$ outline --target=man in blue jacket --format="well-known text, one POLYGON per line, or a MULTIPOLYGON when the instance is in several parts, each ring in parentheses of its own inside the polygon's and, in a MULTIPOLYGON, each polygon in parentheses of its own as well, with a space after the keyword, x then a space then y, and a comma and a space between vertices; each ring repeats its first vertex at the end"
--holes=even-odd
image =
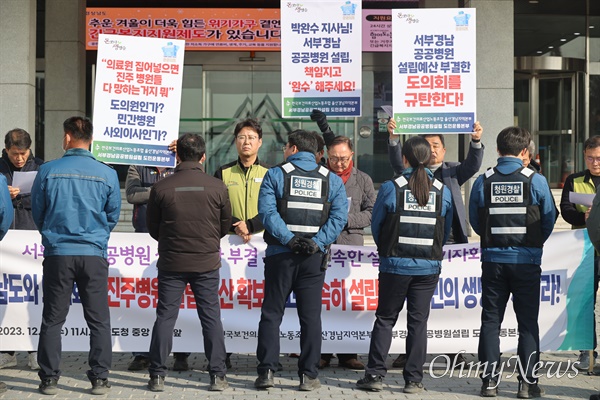
MULTIPOLYGON (((11 197, 8 188, 7 184, 6 179, 3 175, 0 175, 0 240, 2 240, 12 223, 14 216, 13 210, 11 206, 11 197)), ((0 393, 3 393, 7 391, 7 386, 4 382, 0 382, 0 393)))
POLYGON ((264 389, 274 386, 273 372, 277 370, 280 350, 280 325, 288 296, 294 290, 301 331, 301 351, 298 363, 300 382, 299 390, 310 391, 321 386, 317 376, 321 350, 321 314, 322 292, 328 255, 328 246, 336 240, 347 222, 348 203, 342 180, 323 166, 316 164, 317 141, 312 133, 298 129, 290 134, 284 150, 285 164, 269 169, 264 178, 259 193, 258 210, 265 229, 264 238, 267 244, 265 263, 264 299, 258 333, 257 357, 259 361, 255 388, 264 389))
POLYGON ((34 221, 42 236, 42 243, 44 247, 43 282, 44 303, 38 349, 39 376, 41 380, 38 391, 51 396, 58 392, 57 383, 60 376, 61 346, 61 330, 68 313, 74 284, 76 282, 86 321, 91 332, 87 377, 92 383, 92 394, 107 394, 110 388, 108 375, 112 359, 112 348, 108 297, 108 272, 107 247, 110 233, 117 223, 120 214, 121 200, 119 182, 116 172, 109 166, 97 161, 88 150, 92 140, 92 123, 88 118, 72 117, 64 121, 63 157, 42 165, 35 179, 32 190, 32 211, 34 221))
POLYGON ((532 137, 527 130, 517 127, 509 127, 501 131, 497 137, 498 165, 477 178, 473 186, 469 206, 469 213, 471 224, 476 233, 480 235, 482 268, 482 317, 478 352, 479 360, 483 365, 481 397, 496 397, 498 391, 500 356, 500 329, 506 306, 511 294, 518 323, 518 356, 524 375, 519 376, 518 398, 530 398, 544 396, 544 391, 538 384, 534 369, 539 360, 539 328, 538 324, 542 251, 543 245, 552 232, 556 218, 555 204, 546 179, 532 170, 523 166, 522 160, 532 137))
POLYGON ((13 222, 14 214, 12 206, 10 193, 8 189, 6 178, 2 175, 0 175, 0 240, 4 237, 13 222))

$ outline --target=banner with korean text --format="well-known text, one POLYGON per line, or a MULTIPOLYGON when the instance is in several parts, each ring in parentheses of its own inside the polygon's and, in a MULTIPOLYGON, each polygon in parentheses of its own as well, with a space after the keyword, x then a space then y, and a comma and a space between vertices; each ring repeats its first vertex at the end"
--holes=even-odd
POLYGON ((179 121, 183 71, 184 41, 178 40, 112 35, 99 35, 99 41, 96 77, 94 93, 94 139, 91 151, 98 160, 112 164, 143 165, 165 167, 174 167, 176 162, 174 153, 168 150, 168 144, 179 137, 179 121))
MULTIPOLYGON (((542 269, 539 324, 542 351, 590 349, 592 344, 593 288, 593 250, 585 230, 554 233, 545 245, 542 269)), ((375 247, 337 246, 333 246, 323 291, 323 352, 367 353, 378 299, 378 257, 375 247)), ((112 233, 109 244, 109 300, 114 351, 148 351, 157 298, 156 242, 146 233, 112 233)), ((432 301, 428 329, 428 350, 432 353, 476 352, 480 325, 481 270, 479 246, 472 244, 446 246, 442 272, 432 301)), ((10 230, 0 245, 0 350, 31 350, 37 347, 42 311, 42 250, 38 232, 10 230)), ((219 294, 228 352, 251 353, 256 350, 256 338, 264 290, 263 260, 265 245, 259 235, 245 245, 237 235, 222 239, 222 264, 219 294)), ((192 293, 188 287, 183 296, 178 320, 174 332, 174 351, 202 352, 201 330, 192 293)), ((71 309, 63 329, 63 351, 80 351, 89 349, 89 331, 83 317, 80 297, 74 288, 71 309)), ((299 352, 299 326, 292 293, 281 327, 281 352, 299 352)), ((500 335, 502 352, 516 352, 518 336, 516 320, 510 300, 500 335)), ((393 334, 391 353, 404 352, 406 333, 406 310, 402 310, 393 334)))
POLYGON ((391 9, 363 9, 363 27, 362 50, 365 52, 392 52, 392 26, 391 9))
POLYGON ((319 109, 329 116, 337 116, 352 117, 361 115, 362 79, 362 50, 360 44, 362 40, 362 14, 360 1, 330 0, 308 0, 297 2, 281 0, 281 50, 282 108, 284 117, 309 116, 313 109, 319 109))
POLYGON ((86 50, 97 50, 100 34, 122 35, 142 37, 185 40, 185 50, 192 51, 280 51, 280 13, 278 8, 130 8, 87 7, 86 12, 86 50))
POLYGON ((435 133, 446 134, 471 133, 475 121, 476 109, 476 16, 474 8, 462 8, 458 9, 392 9, 392 40, 393 116, 396 122, 395 134, 428 134, 435 133))

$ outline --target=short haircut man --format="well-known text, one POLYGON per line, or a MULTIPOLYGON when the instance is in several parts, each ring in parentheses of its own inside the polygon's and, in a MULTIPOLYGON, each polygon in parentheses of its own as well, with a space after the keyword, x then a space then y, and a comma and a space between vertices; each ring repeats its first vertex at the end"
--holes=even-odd
POLYGON ((264 389, 274 386, 273 373, 277 368, 279 353, 279 325, 283 316, 286 297, 294 290, 298 303, 298 313, 301 329, 301 354, 298 362, 300 382, 299 390, 309 391, 320 387, 317 366, 319 362, 321 345, 321 301, 326 261, 326 247, 336 240, 347 221, 347 198, 341 179, 316 163, 317 141, 312 133, 298 129, 290 134, 284 150, 285 163, 268 171, 261 186, 258 203, 259 211, 265 230, 264 236, 266 244, 264 300, 262 305, 258 336, 257 356, 259 363, 257 369, 258 377, 255 381, 255 388, 264 389), (316 188, 308 194, 303 191, 292 189, 299 186, 316 188))
POLYGON ((205 160, 205 143, 202 137, 196 134, 185 134, 177 140, 177 157, 180 162, 175 169, 174 174, 155 183, 151 190, 147 210, 147 224, 150 235, 158 241, 158 302, 149 353, 150 359, 148 388, 152 391, 163 391, 167 370, 166 361, 173 347, 173 331, 177 318, 180 300, 188 283, 195 297, 196 305, 202 328, 205 352, 209 361, 210 391, 221 391, 227 388, 225 359, 226 355, 223 329, 220 314, 218 287, 220 281, 219 270, 221 266, 220 239, 226 235, 231 225, 231 208, 226 188, 222 181, 204 173, 203 164, 205 160))
POLYGON ((257 134, 259 139, 262 139, 263 135, 263 131, 261 126, 257 119, 251 118, 247 118, 237 123, 234 129, 234 136, 237 137, 240 132, 245 128, 249 128, 252 132, 253 131, 257 134))
POLYGON ((482 252, 482 313, 478 355, 485 368, 481 376, 483 381, 481 392, 482 397, 495 397, 498 392, 500 356, 500 329, 505 309, 511 293, 515 312, 517 316, 519 333, 518 356, 523 369, 519 377, 518 398, 541 397, 545 391, 538 385, 534 367, 539 360, 539 329, 538 325, 542 248, 553 229, 556 217, 554 201, 546 179, 532 170, 523 166, 522 160, 532 137, 527 130, 517 127, 509 127, 498 133, 497 144, 499 156, 497 165, 478 177, 473 186, 469 207, 469 213, 472 227, 480 237, 482 252), (509 188, 514 196, 505 196, 509 188))
POLYGON ((2 152, 2 156, 0 159, 0 172, 6 179, 14 212, 14 220, 11 228, 21 230, 36 230, 31 211, 31 193, 21 193, 20 189, 12 184, 15 172, 23 172, 38 171, 40 166, 43 164, 43 160, 33 156, 31 151, 32 139, 28 132, 23 129, 16 128, 7 132, 5 136, 5 147, 2 152))
POLYGON ((236 234, 242 238, 245 243, 251 240, 252 235, 263 230, 263 226, 258 213, 258 193, 264 176, 269 168, 267 164, 260 161, 258 153, 262 143, 262 129, 258 121, 252 118, 247 118, 236 125, 234 132, 236 149, 238 154, 237 159, 219 167, 213 176, 224 182, 227 187, 232 208, 233 217, 230 232, 236 234))
POLYGON ((77 284, 84 311, 84 316, 91 332, 88 377, 92 384, 92 394, 107 394, 110 387, 108 376, 112 358, 112 343, 108 302, 106 294, 108 290, 108 274, 107 247, 110 233, 118 221, 121 204, 120 188, 117 174, 111 167, 96 160, 88 150, 92 140, 92 124, 89 119, 81 117, 71 117, 64 122, 63 148, 67 149, 63 157, 42 165, 35 179, 32 190, 32 212, 34 221, 41 234, 44 248, 43 278, 44 303, 38 350, 39 376, 42 381, 38 389, 44 394, 56 394, 60 371, 61 349, 61 330, 68 312, 74 283, 77 284))
MULTIPOLYGON (((600 186, 600 135, 589 137, 584 143, 584 160, 586 167, 583 171, 576 172, 568 176, 565 180, 561 197, 560 209, 563 219, 571 225, 572 229, 580 229, 586 227, 586 221, 591 211, 589 207, 584 205, 571 203, 569 196, 571 192, 586 194, 595 194, 600 186)), ((600 258, 596 251, 594 259, 593 275, 591 278, 594 283, 594 292, 593 301, 595 306, 598 287, 600 278, 598 272, 600 258)), ((587 369, 591 361, 588 350, 581 350, 578 359, 577 368, 583 369, 587 369)), ((597 333, 595 327, 595 314, 594 316, 593 349, 597 349, 597 333)))

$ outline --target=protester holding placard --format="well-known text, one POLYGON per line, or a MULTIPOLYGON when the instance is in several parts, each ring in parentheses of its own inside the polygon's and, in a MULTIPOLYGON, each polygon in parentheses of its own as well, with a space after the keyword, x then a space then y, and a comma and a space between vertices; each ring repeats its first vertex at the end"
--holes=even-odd
POLYGON ((260 188, 258 208, 265 229, 264 238, 267 245, 264 272, 264 295, 258 332, 257 356, 259 363, 257 370, 258 376, 254 384, 256 388, 265 389, 274 386, 273 374, 278 368, 280 344, 280 326, 288 297, 293 290, 296 297, 298 316, 300 321, 301 349, 298 365, 301 391, 310 391, 320 387, 317 367, 320 359, 322 335, 321 322, 322 292, 327 266, 329 245, 334 242, 347 222, 347 201, 342 179, 316 163, 317 142, 312 133, 302 130, 291 132, 284 150, 285 164, 269 169, 260 188))
POLYGON ((374 206, 371 226, 380 259, 379 270, 379 301, 372 333, 365 376, 355 384, 361 389, 379 391, 383 390, 383 379, 387 374, 386 361, 392 340, 392 331, 406 302, 408 312, 407 321, 406 355, 407 359, 403 372, 405 384, 403 393, 419 393, 423 391, 423 366, 427 352, 427 325, 432 297, 436 288, 441 270, 443 252, 442 247, 450 233, 452 222, 452 199, 449 189, 433 176, 432 172, 427 168, 432 159, 430 145, 425 139, 417 136, 409 139, 403 146, 402 153, 405 170, 401 176, 391 181, 387 181, 381 186, 374 206))
POLYGON ((90 334, 89 369, 86 374, 92 385, 91 394, 107 394, 111 386, 108 380, 112 359, 111 321, 107 295, 108 291, 108 264, 107 257, 109 235, 118 222, 121 205, 120 187, 117 174, 111 167, 96 160, 89 150, 92 140, 92 123, 88 118, 72 117, 64 121, 63 157, 42 165, 35 179, 32 190, 32 212, 35 223, 42 236, 42 243, 44 247, 43 280, 44 305, 38 347, 39 376, 41 380, 39 391, 43 394, 52 395, 58 393, 57 383, 60 377, 61 345, 62 340, 61 331, 70 307, 74 284, 76 284, 90 334))
MULTIPOLYGON (((5 148, 2 152, 2 157, 0 160, 0 172, 6 179, 12 202, 14 217, 13 223, 10 229, 27 230, 37 230, 33 220, 31 208, 31 193, 22 193, 18 187, 13 186, 13 179, 15 172, 19 172, 38 171, 40 166, 44 162, 40 158, 34 157, 30 149, 32 142, 29 133, 22 129, 16 128, 9 131, 5 137, 5 148)), ((17 359, 14 351, 8 352, 4 351, 0 353, 0 368, 12 367, 17 365, 17 359)), ((39 366, 37 362, 37 352, 30 351, 28 357, 28 366, 33 370, 39 370, 39 366)))
MULTIPOLYGON (((586 205, 572 203, 569 197, 571 192, 586 194, 595 194, 600 185, 600 134, 587 139, 584 144, 584 160, 587 168, 583 171, 569 175, 564 182, 560 205, 561 213, 565 221, 572 225, 572 230, 586 227, 586 221, 593 207, 589 207, 586 205)), ((599 273, 599 269, 598 265, 600 261, 597 250, 594 259, 594 264, 593 275, 591 278, 594 282, 594 292, 593 301, 595 307, 596 301, 596 294, 598 290, 599 273)), ((588 350, 581 350, 577 361, 579 361, 578 368, 583 369, 588 369, 591 361, 588 350)), ((598 358, 598 354, 595 350, 597 347, 597 333, 595 327, 595 314, 594 317, 594 323, 593 342, 594 358, 598 358)))
POLYGON ((480 394, 484 397, 496 397, 501 376, 500 359, 500 332, 506 307, 512 293, 512 301, 518 324, 518 359, 522 368, 519 377, 518 398, 541 397, 545 392, 539 385, 535 370, 540 354, 538 317, 540 306, 540 292, 542 247, 552 232, 556 218, 554 201, 546 179, 523 165, 522 161, 532 137, 527 130, 517 127, 509 127, 501 131, 497 136, 498 165, 478 177, 474 184, 470 198, 469 214, 472 227, 480 237, 482 252, 481 299, 482 309, 478 356, 485 367, 481 377, 483 382, 480 394))

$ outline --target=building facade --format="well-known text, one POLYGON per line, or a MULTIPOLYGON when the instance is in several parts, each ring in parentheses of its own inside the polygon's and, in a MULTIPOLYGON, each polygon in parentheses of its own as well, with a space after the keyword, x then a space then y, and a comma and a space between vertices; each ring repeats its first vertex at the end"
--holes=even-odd
MULTIPOLYGON (((583 168, 582 145, 587 137, 600 133, 600 3, 592 0, 560 1, 465 0, 377 1, 362 0, 363 9, 383 10, 397 8, 471 7, 477 9, 477 118, 485 128, 483 141, 487 150, 482 169, 496 164, 495 139, 497 132, 508 125, 518 125, 528 128, 534 135, 544 173, 552 187, 559 187, 569 173, 583 168)), ((3 0, 0 4, 0 72, 0 132, 20 126, 35 135, 35 154, 48 160, 61 156, 62 121, 70 115, 86 115, 93 118, 93 92, 96 51, 86 49, 87 31, 86 10, 115 7, 142 10, 146 8, 176 8, 183 15, 191 9, 234 8, 279 9, 279 0, 220 1, 180 0, 149 0, 142 2, 126 0, 3 0)), ((203 134, 207 142, 209 172, 237 156, 232 137, 233 127, 240 118, 255 116, 262 120, 264 133, 260 159, 273 165, 282 161, 281 145, 285 143, 288 131, 299 128, 317 130, 316 124, 305 118, 281 118, 281 57, 279 51, 186 51, 179 131, 203 134)), ((392 104, 392 52, 367 52, 363 50, 362 82, 363 88, 363 116, 355 118, 331 118, 330 124, 334 132, 351 137, 355 142, 355 166, 372 176, 377 187, 392 175, 387 156, 385 122, 379 111, 381 105, 392 104)), ((446 138, 449 159, 462 159, 468 144, 467 138, 461 135, 446 138)))

